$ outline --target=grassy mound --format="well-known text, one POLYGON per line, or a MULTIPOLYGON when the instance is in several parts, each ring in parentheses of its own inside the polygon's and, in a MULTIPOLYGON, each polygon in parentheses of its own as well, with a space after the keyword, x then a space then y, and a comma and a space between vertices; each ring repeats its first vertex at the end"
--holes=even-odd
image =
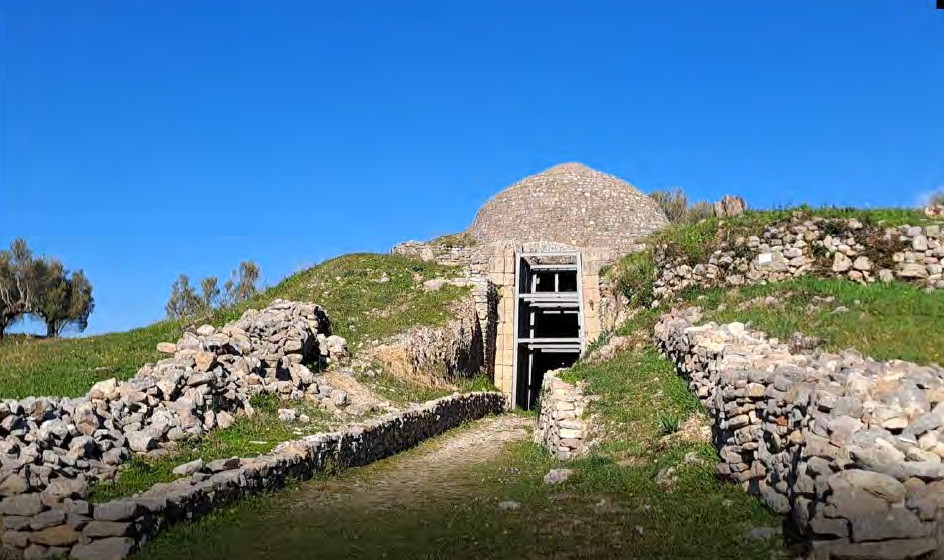
MULTIPOLYGON (((816 218, 831 220, 843 220, 858 219, 865 227, 865 231, 881 232, 884 228, 905 225, 925 225, 943 222, 928 218, 920 211, 902 208, 866 209, 802 206, 788 209, 767 211, 749 211, 738 217, 725 219, 711 218, 692 224, 676 224, 655 232, 642 242, 647 246, 643 251, 625 256, 608 271, 608 275, 622 293, 628 297, 632 305, 645 307, 653 302, 653 286, 658 274, 654 252, 655 246, 663 249, 665 258, 693 266, 699 263, 706 263, 713 252, 724 247, 734 248, 736 239, 754 236, 761 236, 766 228, 772 226, 787 226, 798 221, 816 218)), ((872 246, 882 241, 875 239, 866 244, 872 246)))
MULTIPOLYGON (((333 332, 346 338, 353 352, 367 341, 385 338, 410 326, 439 324, 449 318, 449 304, 469 289, 447 285, 435 292, 424 291, 422 281, 437 277, 450 277, 457 273, 454 269, 397 255, 353 254, 336 258, 290 276, 278 284, 233 308, 221 310, 196 322, 220 325, 236 318, 248 308, 262 308, 277 298, 319 303, 326 309, 332 321, 333 332)), ((185 325, 177 321, 163 321, 146 327, 124 332, 73 339, 44 340, 12 337, 0 344, 0 398, 20 398, 33 395, 74 396, 84 394, 94 382, 112 377, 129 378, 146 362, 153 362, 162 357, 155 349, 157 342, 177 340, 185 325)))
POLYGON ((844 280, 807 277, 786 282, 748 287, 737 290, 716 289, 688 298, 706 311, 706 318, 723 323, 737 321, 744 322, 784 341, 798 333, 818 339, 817 345, 835 353, 851 348, 877 360, 899 359, 923 364, 944 363, 944 291, 926 291, 910 284, 900 283, 862 285, 844 280))

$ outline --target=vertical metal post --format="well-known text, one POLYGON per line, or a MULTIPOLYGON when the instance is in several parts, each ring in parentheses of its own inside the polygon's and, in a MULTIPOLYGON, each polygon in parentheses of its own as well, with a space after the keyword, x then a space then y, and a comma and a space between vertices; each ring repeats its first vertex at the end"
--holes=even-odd
POLYGON ((514 309, 512 318, 513 330, 513 340, 512 379, 512 385, 511 398, 509 404, 509 408, 516 408, 518 384, 518 379, 519 329, 519 293, 521 289, 521 285, 523 270, 523 260, 516 250, 514 254, 515 264, 515 276, 513 284, 514 309))
POLYGON ((581 356, 585 350, 584 321, 584 294, 582 288, 582 255, 579 251, 576 253, 577 275, 578 311, 578 335, 580 340, 581 356))

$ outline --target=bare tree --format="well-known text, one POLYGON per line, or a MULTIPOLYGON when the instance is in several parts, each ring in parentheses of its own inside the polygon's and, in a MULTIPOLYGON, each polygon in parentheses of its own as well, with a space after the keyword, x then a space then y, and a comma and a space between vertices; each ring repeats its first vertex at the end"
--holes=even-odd
POLYGON ((172 292, 168 301, 165 306, 165 310, 168 317, 174 319, 178 319, 196 316, 200 309, 202 304, 201 299, 190 284, 189 279, 187 275, 181 274, 172 286, 172 292))
POLYGON ((211 276, 201 280, 201 300, 203 311, 208 312, 219 306, 220 304, 221 291, 218 285, 218 281, 216 277, 211 276))
POLYGON ((248 299, 254 295, 258 290, 256 285, 260 274, 260 268, 252 261, 245 261, 240 263, 238 269, 233 271, 231 278, 224 284, 226 304, 232 305, 248 299))

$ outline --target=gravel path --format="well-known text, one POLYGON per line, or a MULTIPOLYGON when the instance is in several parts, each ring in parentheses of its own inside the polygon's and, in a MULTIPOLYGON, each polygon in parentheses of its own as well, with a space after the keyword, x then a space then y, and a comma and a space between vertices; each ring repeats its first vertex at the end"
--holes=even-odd
POLYGON ((450 433, 431 443, 365 470, 357 476, 345 476, 328 479, 320 484, 310 484, 297 494, 292 509, 322 508, 329 503, 343 503, 345 507, 365 511, 390 509, 423 502, 433 495, 437 501, 454 498, 458 499, 466 494, 466 487, 478 482, 459 475, 475 466, 496 458, 507 443, 528 439, 534 419, 506 415, 480 420, 450 433))

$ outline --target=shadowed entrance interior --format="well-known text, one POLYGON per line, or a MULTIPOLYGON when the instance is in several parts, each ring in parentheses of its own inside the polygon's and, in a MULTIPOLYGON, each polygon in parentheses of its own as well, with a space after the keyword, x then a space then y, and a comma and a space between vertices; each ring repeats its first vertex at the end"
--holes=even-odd
POLYGON ((515 321, 515 403, 518 408, 531 409, 536 407, 545 371, 571 366, 578 358, 582 349, 583 333, 583 316, 580 280, 580 255, 576 253, 526 253, 517 255, 515 321))

